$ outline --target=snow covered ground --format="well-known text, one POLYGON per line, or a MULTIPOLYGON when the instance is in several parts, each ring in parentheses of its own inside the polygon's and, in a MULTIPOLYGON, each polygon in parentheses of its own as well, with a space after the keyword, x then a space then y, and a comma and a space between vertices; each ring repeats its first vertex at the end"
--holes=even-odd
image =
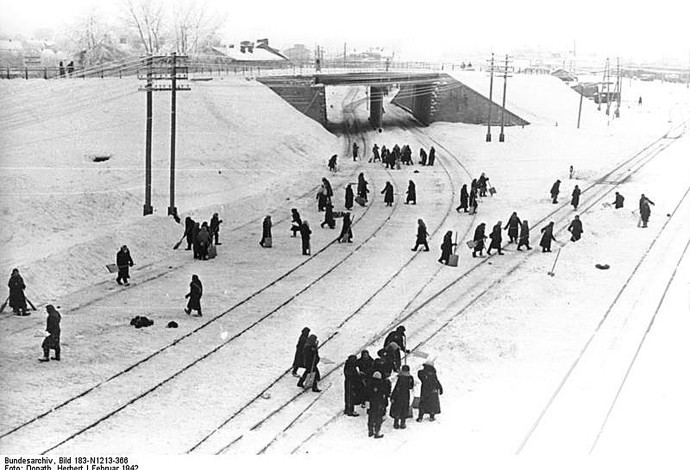
MULTIPOLYGON (((579 131, 559 104, 573 91, 541 77, 515 77, 509 90, 516 101, 508 105, 539 119, 524 128, 506 128, 506 143, 484 142, 485 126, 438 123, 422 129, 403 111, 387 105, 382 134, 367 131, 364 89, 329 89, 329 120, 361 123, 357 140, 366 150, 364 160, 353 162, 347 149, 351 138, 336 139, 257 83, 231 78, 198 84, 178 102, 178 206, 181 215, 206 219, 217 210, 223 220, 218 259, 194 262, 188 252, 170 250, 183 229, 164 215, 167 204, 167 98, 156 95, 154 201, 158 214, 142 219, 144 98, 134 81, 3 82, 2 105, 14 118, 2 118, 1 165, 6 184, 3 188, 2 266, 19 266, 27 281, 29 298, 62 306, 63 361, 38 364, 45 319, 42 311, 28 317, 0 316, 2 363, 0 451, 63 454, 80 452, 270 454, 333 454, 387 457, 394 453, 548 455, 552 449, 580 456, 587 453, 639 342, 680 258, 684 257, 661 307, 639 361, 607 425, 596 452, 618 452, 626 443, 639 406, 629 399, 646 399, 639 385, 646 375, 661 382, 683 375, 683 363, 665 369, 672 375, 656 376, 648 362, 663 353, 662 344, 675 344, 689 312, 687 254, 690 172, 688 137, 677 132, 661 140, 641 156, 659 154, 616 188, 628 168, 604 176, 690 116, 690 94, 680 85, 630 82, 620 119, 608 119, 585 100, 586 119, 579 131), (366 416, 343 417, 342 360, 366 347, 375 353, 387 332, 401 322, 407 327, 409 345, 434 358, 444 390, 439 418, 393 431, 390 418, 384 422, 385 439, 374 441, 366 436, 366 416), (505 221, 513 211, 531 221, 533 251, 521 254, 508 244, 505 256, 475 259, 463 248, 458 269, 436 263, 442 234, 453 229, 466 241, 479 222, 505 221), (330 177, 336 192, 336 210, 342 210, 344 187, 362 170, 371 183, 370 205, 356 208, 353 245, 332 243, 340 230, 321 229, 313 194, 321 176, 330 177), (301 327, 309 325, 321 340, 323 393, 301 392, 287 371, 301 327), (416 158, 420 146, 437 148, 437 165, 389 172, 367 161, 372 144, 410 144, 416 158), (564 230, 574 213, 582 215, 584 239, 564 245, 553 277, 547 276, 557 254, 540 254, 538 229, 554 219, 559 242, 568 240, 564 230), (482 201, 477 216, 456 213, 460 186, 485 171, 499 193, 482 201), (126 242, 136 262, 131 288, 120 288, 102 268, 126 242), (303 257, 289 230, 289 208, 297 207, 313 229, 312 258, 303 257), (204 317, 194 319, 181 312, 192 272, 204 282, 204 317), (637 228, 634 210, 643 191, 655 202, 649 229, 637 228), (418 217, 429 226, 431 253, 411 253, 418 217), (274 249, 259 248, 260 221, 266 213, 274 215, 274 249), (387 209, 379 193, 387 180, 396 186, 396 204, 387 209), (418 205, 406 207, 401 201, 409 179, 417 184, 418 205), (547 193, 556 177, 563 181, 559 206, 551 204, 547 193), (153 327, 135 330, 128 321, 140 313, 155 320, 153 327), (577 213, 567 203, 575 183, 585 192, 577 213), (617 211, 602 204, 613 200, 613 189, 626 195, 626 208, 617 211), (333 152, 340 155, 340 172, 328 176, 325 161, 333 152), (107 163, 93 163, 89 155, 113 155, 107 163), (163 327, 170 319, 179 322, 178 330, 163 327), (596 270, 595 263, 611 264, 609 271, 596 270), (568 180, 568 166, 574 165, 576 179, 568 180), (545 410, 556 390, 564 392, 545 410)), ((662 429, 658 448, 680 453, 688 431, 651 418, 644 422, 662 429)), ((688 389, 671 385, 663 390, 665 401, 677 405, 676 423, 690 418, 677 393, 688 389)), ((411 355, 408 361, 415 375, 423 359, 411 355)))

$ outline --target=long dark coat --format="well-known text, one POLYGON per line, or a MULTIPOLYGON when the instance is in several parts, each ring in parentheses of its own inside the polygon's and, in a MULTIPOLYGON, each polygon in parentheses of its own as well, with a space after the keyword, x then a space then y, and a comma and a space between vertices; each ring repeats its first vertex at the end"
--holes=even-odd
POLYGON ((344 397, 346 406, 353 406, 363 404, 363 384, 361 376, 357 368, 357 361, 351 361, 348 359, 345 364, 344 369, 345 382, 344 387, 344 397))
POLYGON ((470 208, 474 208, 475 212, 478 205, 477 194, 477 189, 475 188, 470 191, 469 200, 469 204, 470 208))
POLYGON ((408 374, 405 375, 399 374, 395 385, 391 394, 391 401, 390 416, 395 419, 406 419, 411 417, 409 413, 410 409, 410 392, 414 386, 414 378, 408 374))
POLYGON ((121 249, 118 252, 116 256, 116 262, 120 276, 126 281, 129 277, 129 267, 134 264, 129 251, 125 251, 121 249))
POLYGON ((555 199, 558 195, 560 191, 560 181, 556 181, 552 186, 551 190, 550 191, 551 197, 555 199))
POLYGON ((571 204, 576 210, 577 206, 578 208, 581 191, 579 188, 574 188, 572 193, 571 204))
POLYGON ((435 148, 432 146, 430 149, 428 159, 428 166, 433 166, 435 162, 435 148))
POLYGON ((646 200, 641 202, 640 207, 640 215, 643 221, 647 222, 651 214, 651 208, 649 202, 652 202, 650 201, 646 200))
POLYGON ((194 241, 195 235, 194 231, 195 221, 190 217, 186 217, 185 222, 185 230, 184 234, 189 247, 194 241))
POLYGON ((528 221, 524 220, 521 225, 520 232, 519 244, 528 246, 529 244, 529 228, 528 221))
POLYGON ((551 241, 554 240, 555 242, 555 238, 553 235, 553 226, 550 224, 545 227, 541 229, 542 237, 540 242, 540 246, 550 251, 551 245, 551 241))
POLYGON ((496 224, 493 228, 489 238, 491 238, 490 249, 500 249, 502 241, 502 228, 500 224, 496 224))
POLYGON ((387 204, 392 204, 394 201, 393 187, 390 183, 386 183, 386 185, 382 191, 381 190, 381 194, 384 194, 384 202, 387 204))
POLYGON ((354 194, 350 184, 348 185, 345 190, 345 207, 347 210, 351 210, 353 206, 354 198, 354 194))
POLYGON ((377 379, 372 377, 368 380, 367 395, 370 405, 367 412, 373 420, 381 420, 384 416, 387 403, 386 393, 387 389, 383 379, 377 379))
POLYGON ((317 367, 320 361, 320 357, 318 351, 318 346, 313 344, 311 345, 305 345, 303 352, 303 363, 307 373, 317 371, 318 369, 317 367))
POLYGON ((574 219, 569 226, 568 229, 571 233, 572 234, 571 241, 576 241, 580 239, 583 232, 583 229, 581 220, 575 219, 574 219))
POLYGON ((624 198, 621 194, 617 194, 615 197, 614 206, 616 209, 623 208, 624 204, 624 198))
POLYGON ((468 209, 468 204, 469 196, 466 183, 464 184, 461 189, 460 198, 460 204, 459 208, 464 209, 468 209))
POLYGON ((350 213, 345 213, 343 217, 343 222, 340 234, 337 240, 341 242, 347 240, 351 242, 353 236, 351 231, 352 223, 350 213))
POLYGON ((304 347, 307 339, 310 333, 309 331, 302 331, 297 343, 294 357, 293 362, 293 368, 300 368, 305 367, 304 362, 304 347))
POLYGON ((357 191, 358 196, 362 198, 367 202, 368 198, 367 193, 369 193, 368 187, 368 183, 363 176, 364 175, 360 175, 358 180, 357 191))
POLYGON ((262 241, 266 239, 267 238, 272 238, 271 232, 272 224, 271 220, 269 217, 265 217, 263 221, 262 226, 262 241))
POLYGON ((404 332, 399 331, 396 329, 387 335, 384 341, 384 350, 390 343, 395 342, 403 351, 406 347, 406 336, 404 332))
POLYGON ((418 373, 418 377, 421 383, 420 400, 419 408, 420 416, 426 413, 433 414, 437 414, 441 413, 439 395, 443 393, 443 389, 441 384, 437 377, 436 371, 433 366, 425 364, 422 369, 418 373))
POLYGON ((485 227, 484 225, 480 225, 476 228, 473 239, 475 243, 474 251, 480 251, 484 249, 485 227))
POLYGON ((423 245, 427 243, 427 239, 428 233, 425 225, 421 224, 418 224, 417 234, 416 239, 416 244, 419 245, 423 245))
POLYGON ((187 306, 187 309, 200 311, 201 309, 200 300, 202 296, 203 292, 203 287, 201 281, 190 281, 190 291, 187 295, 189 299, 187 306))
POLYGON ((508 235, 510 239, 518 238, 518 230, 521 222, 518 216, 515 214, 511 215, 505 227, 504 228, 508 229, 508 235))
POLYGON ((42 346, 44 350, 54 349, 56 352, 56 357, 59 357, 60 345, 60 338, 61 330, 60 326, 61 316, 57 310, 53 309, 52 311, 49 311, 46 323, 46 330, 50 335, 44 339, 42 346))
POLYGON ((451 254, 452 254, 452 249, 454 244, 452 240, 452 233, 449 232, 444 235, 443 241, 441 245, 441 256, 439 261, 443 262, 444 261, 447 263, 451 254))
POLYGON ((409 182, 409 183, 407 191, 407 197, 406 202, 415 202, 416 204, 416 188, 414 182, 410 181, 409 182))
POLYGON ((15 310, 25 310, 27 306, 24 290, 26 287, 22 277, 18 274, 12 274, 8 282, 9 292, 9 307, 15 310))
POLYGON ((332 187, 329 181, 325 178, 323 178, 322 181, 326 191, 326 195, 329 199, 330 198, 333 196, 333 192, 332 187))

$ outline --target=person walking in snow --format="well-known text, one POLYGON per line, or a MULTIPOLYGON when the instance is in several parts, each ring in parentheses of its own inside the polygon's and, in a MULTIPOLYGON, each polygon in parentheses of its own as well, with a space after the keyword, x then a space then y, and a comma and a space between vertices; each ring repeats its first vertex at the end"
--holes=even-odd
POLYGON ((542 246, 542 252, 551 252, 551 242, 556 240, 553 234, 554 222, 552 221, 545 227, 541 229, 542 237, 540 243, 541 248, 542 246))
POLYGON ((520 229, 520 237, 519 242, 517 247, 517 251, 522 251, 520 247, 525 246, 529 251, 531 248, 529 245, 529 224, 527 220, 523 220, 520 229))
POLYGON ((373 156, 372 158, 372 162, 381 161, 381 157, 379 152, 379 148, 377 144, 374 144, 373 148, 372 149, 373 156))
POLYGON ((368 187, 368 183, 365 179, 363 173, 360 173, 358 177, 357 194, 358 196, 366 202, 368 201, 368 197, 367 195, 369 192, 368 187))
POLYGON ((509 243, 517 243, 518 239, 518 233, 521 222, 516 212, 513 212, 510 217, 504 229, 508 229, 509 243))
POLYGON ((571 204, 574 208, 576 211, 579 205, 580 196, 581 192, 578 185, 575 185, 575 186, 572 193, 571 204))
POLYGON ((336 172, 337 170, 337 154, 335 154, 331 156, 328 162, 328 167, 331 172, 336 172))
POLYGON ((351 184, 346 185, 345 194, 345 207, 347 211, 352 210, 354 199, 354 195, 351 184))
POLYGON ((656 205, 652 201, 643 194, 642 193, 639 203, 639 207, 640 215, 642 223, 642 228, 646 228, 649 218, 651 215, 651 209, 650 205, 656 205))
POLYGON ((10 308, 12 309, 14 314, 24 316, 29 315, 27 308, 27 303, 24 291, 26 287, 24 281, 17 268, 13 268, 10 278, 8 282, 9 294, 8 299, 10 308))
POLYGON ((368 437, 381 438, 384 436, 380 432, 386 406, 386 396, 385 398, 386 389, 381 372, 375 371, 368 381, 367 394, 369 402, 369 407, 367 411, 368 415, 368 437))
POLYGON ((441 412, 440 407, 440 401, 439 396, 443 394, 443 388, 437 376, 437 372, 431 361, 428 361, 423 364, 423 368, 418 373, 418 377, 421 383, 419 411, 417 422, 421 422, 425 414, 429 414, 431 422, 435 420, 435 416, 441 412))
POLYGON ((411 418, 410 409, 410 395, 414 385, 414 380, 410 373, 410 369, 408 365, 403 365, 397 378, 395 386, 392 391, 391 396, 391 402, 390 415, 394 420, 394 429, 406 429, 406 419, 411 418))
POLYGON ((271 247, 272 245, 272 236, 271 232, 272 226, 271 216, 269 215, 264 218, 262 225, 262 237, 259 243, 260 247, 265 247, 267 239, 271 239, 271 247))
POLYGON ((452 242, 452 238, 453 232, 448 230, 444 236, 443 241, 441 245, 441 255, 438 261, 443 264, 448 264, 450 256, 452 253, 453 247, 457 244, 452 242))
POLYGON ((426 166, 427 162, 427 155, 426 151, 422 148, 420 148, 420 163, 422 166, 426 166))
POLYGON ((310 328, 304 327, 301 332, 301 334, 296 345, 296 348, 292 366, 292 375, 296 377, 300 376, 297 372, 299 368, 304 368, 304 356, 303 354, 306 341, 310 333, 310 328))
POLYGON ((430 251, 428 245, 427 239, 428 235, 427 227, 421 218, 418 221, 417 234, 416 239, 416 243, 412 251, 417 251, 419 246, 424 246, 424 251, 430 251))
POLYGON ((357 143, 355 142, 353 142, 352 153, 353 157, 353 161, 357 161, 358 155, 358 150, 359 148, 357 143))
POLYGON ((324 184, 322 183, 318 191, 316 196, 317 202, 317 207, 319 212, 324 211, 328 200, 327 194, 327 190, 324 184))
POLYGON ((469 196, 466 184, 463 184, 460 194, 460 205, 456 208, 456 212, 460 212, 460 208, 461 209, 466 213, 468 212, 468 204, 469 196))
POLYGON ((330 202, 332 197, 333 197, 333 190, 330 182, 326 177, 322 178, 322 183, 325 189, 325 191, 328 202, 330 202))
POLYGON ((502 239, 502 221, 498 221, 496 225, 494 226, 490 235, 491 241, 490 245, 487 251, 487 255, 491 255, 491 249, 497 249, 499 255, 503 255, 501 247, 502 239))
POLYGON ((550 191, 553 205, 558 203, 557 198, 560 191, 560 186, 561 180, 557 179, 552 186, 552 187, 550 191))
POLYGON ((305 219, 301 224, 300 230, 302 246, 302 255, 311 255, 310 246, 310 239, 311 231, 308 223, 305 219))
POLYGON ((116 256, 116 262, 118 269, 118 275, 115 281, 121 286, 123 280, 125 286, 129 286, 128 280, 130 276, 129 275, 129 267, 134 265, 134 264, 129 251, 126 245, 123 245, 118 252, 116 256))
POLYGON ((351 228, 352 226, 351 213, 347 212, 343 214, 343 223, 342 228, 340 234, 336 240, 340 243, 344 242, 347 243, 352 243, 352 237, 353 237, 351 228))
POLYGON ((296 233, 300 231, 300 228, 302 224, 301 216, 296 208, 292 208, 291 210, 292 218, 292 225, 290 229, 292 232, 292 237, 296 237, 296 233))
POLYGON ((482 197, 486 197, 487 187, 487 183, 488 179, 485 174, 486 173, 482 173, 478 179, 477 182, 477 187, 479 192, 479 196, 482 197))
POLYGON ((571 234, 571 241, 575 242, 579 240, 583 231, 582 223, 578 215, 575 215, 574 220, 570 224, 567 229, 571 234))
POLYGON ((49 352, 52 348, 55 352, 54 360, 60 361, 61 348, 60 344, 61 326, 60 328, 61 316, 60 314, 51 303, 45 307, 47 312, 46 331, 50 334, 42 341, 43 358, 39 359, 40 362, 47 362, 50 360, 49 356, 49 352))
POLYGON ((210 224, 210 231, 215 245, 222 245, 219 241, 219 229, 220 225, 223 221, 219 219, 218 213, 214 213, 211 219, 210 224))
POLYGON ((193 251, 193 255, 194 259, 199 259, 200 247, 198 235, 200 230, 201 224, 198 222, 194 222, 194 225, 192 229, 192 237, 193 241, 192 243, 193 251))
POLYGON ((391 207, 394 201, 394 195, 393 191, 394 191, 392 184, 390 182, 386 182, 386 184, 384 188, 381 192, 381 194, 384 194, 384 201, 386 205, 386 206, 391 207))
POLYGON ((407 192, 406 191, 407 196, 405 204, 407 204, 411 203, 415 205, 416 205, 416 190, 415 183, 411 180, 409 180, 407 192))
POLYGON ((324 228, 324 225, 327 225, 330 229, 334 229, 336 224, 335 219, 333 215, 333 205, 328 201, 325 208, 325 212, 324 221, 320 225, 321 228, 324 228))
POLYGON ((624 196, 622 196, 619 192, 615 192, 615 200, 613 204, 614 204, 615 209, 619 209, 624 207, 624 196))
POLYGON ((472 256, 475 258, 478 252, 481 258, 482 257, 484 248, 484 241, 487 237, 485 235, 485 231, 486 223, 480 223, 477 227, 475 231, 473 239, 474 245, 472 256))
POLYGON ((435 162, 435 154, 436 152, 434 147, 432 145, 429 152, 427 166, 433 166, 435 162))
POLYGON ((355 412, 355 406, 362 403, 362 381, 360 373, 357 367, 357 359, 356 355, 349 355, 345 363, 343 372, 344 374, 344 399, 345 405, 344 414, 347 416, 356 417, 360 415, 355 412))
POLYGON ((197 235, 197 238, 199 246, 199 259, 204 260, 208 260, 208 248, 211 242, 211 233, 208 226, 207 222, 203 222, 203 223, 197 235))
POLYGON ((187 247, 186 250, 192 250, 192 245, 194 241, 194 231, 195 221, 191 217, 187 216, 185 219, 185 230, 183 235, 186 239, 187 243, 187 247))
POLYGON ((198 316, 202 316, 202 313, 200 301, 203 293, 203 288, 202 284, 200 280, 196 274, 194 274, 191 279, 189 292, 184 297, 189 299, 186 308, 184 309, 186 314, 190 315, 192 310, 198 311, 198 316))
POLYGON ((478 192, 477 188, 473 188, 470 192, 469 197, 469 205, 471 209, 471 213, 472 215, 476 214, 478 206, 478 192))
POLYGON ((319 343, 316 335, 312 334, 307 338, 303 351, 305 371, 296 385, 302 388, 307 377, 310 373, 315 372, 315 377, 310 389, 314 392, 322 392, 318 387, 318 382, 321 377, 320 372, 318 368, 318 364, 320 360, 318 349, 319 343))

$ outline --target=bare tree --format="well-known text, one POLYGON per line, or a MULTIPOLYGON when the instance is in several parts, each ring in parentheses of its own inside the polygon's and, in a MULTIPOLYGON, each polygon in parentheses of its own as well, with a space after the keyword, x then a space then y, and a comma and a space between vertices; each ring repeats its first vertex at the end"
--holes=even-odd
POLYGON ((146 53, 151 54, 158 53, 163 45, 163 38, 162 34, 164 22, 164 18, 163 3, 159 0, 123 0, 127 13, 127 23, 136 29, 144 46, 146 53))
POLYGON ((64 38, 64 46, 74 54, 78 54, 81 66, 87 67, 119 59, 126 55, 114 43, 111 36, 111 26, 99 15, 95 9, 91 9, 85 13, 85 15, 76 21, 74 25, 67 29, 71 32, 64 38))
POLYGON ((177 52, 185 54, 191 53, 196 54, 205 47, 213 43, 217 40, 219 30, 225 22, 226 16, 210 9, 207 1, 200 3, 194 0, 177 1, 173 7, 173 22, 175 45, 177 52))

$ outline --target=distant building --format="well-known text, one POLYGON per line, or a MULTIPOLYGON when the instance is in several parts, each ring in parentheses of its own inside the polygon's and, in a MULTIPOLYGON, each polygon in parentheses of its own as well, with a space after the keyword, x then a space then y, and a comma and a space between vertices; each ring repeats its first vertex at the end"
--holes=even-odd
POLYGON ((216 63, 230 63, 239 65, 262 66, 273 66, 286 65, 290 62, 287 57, 268 45, 268 39, 261 39, 255 42, 251 41, 241 41, 239 45, 231 44, 223 46, 212 46, 208 52, 216 56, 216 63))
POLYGON ((288 58, 291 63, 298 66, 302 66, 306 65, 310 63, 313 57, 312 51, 307 48, 302 44, 296 44, 291 47, 287 49, 281 51, 284 56, 288 58))
POLYGON ((565 82, 568 82, 577 81, 577 77, 572 73, 567 71, 567 70, 560 68, 551 72, 551 75, 555 76, 559 78, 565 82))

